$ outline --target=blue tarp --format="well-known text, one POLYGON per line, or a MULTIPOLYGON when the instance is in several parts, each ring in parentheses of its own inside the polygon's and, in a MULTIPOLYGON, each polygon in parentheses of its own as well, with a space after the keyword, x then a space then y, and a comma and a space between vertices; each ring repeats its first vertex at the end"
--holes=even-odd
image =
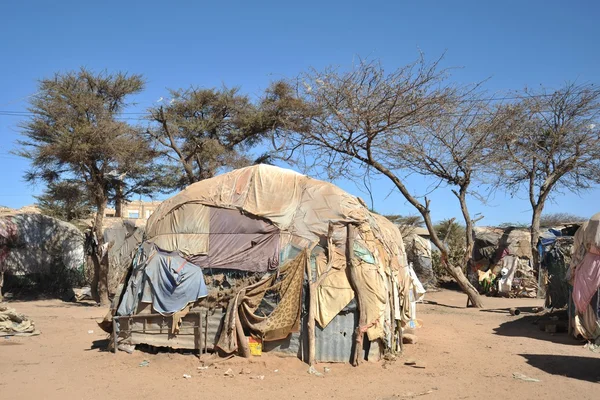
POLYGON ((139 266, 135 267, 127 288, 117 311, 117 315, 131 315, 135 312, 140 301, 143 302, 152 303, 154 310, 162 314, 171 314, 181 310, 189 303, 208 295, 202 271, 198 266, 187 261, 178 255, 154 251, 149 258, 139 266))

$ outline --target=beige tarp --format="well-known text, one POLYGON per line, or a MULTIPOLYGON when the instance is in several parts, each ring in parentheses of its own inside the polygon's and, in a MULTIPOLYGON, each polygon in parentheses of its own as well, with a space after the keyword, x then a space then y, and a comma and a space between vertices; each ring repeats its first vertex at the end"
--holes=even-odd
MULTIPOLYGON (((347 193, 335 185, 308 177, 289 170, 267 165, 259 165, 241 169, 193 184, 175 196, 163 202, 148 220, 147 239, 165 250, 178 250, 189 256, 205 255, 211 247, 207 209, 222 208, 238 210, 245 215, 262 218, 280 230, 279 247, 283 249, 290 244, 302 249, 326 240, 330 223, 334 224, 332 242, 335 247, 336 259, 334 263, 336 270, 327 277, 317 291, 318 300, 317 322, 325 327, 354 296, 345 269, 346 225, 353 224, 359 227, 358 246, 368 253, 364 256, 371 261, 359 260, 356 264, 356 274, 359 280, 357 289, 370 326, 367 331, 370 340, 384 337, 394 325, 391 320, 400 303, 406 305, 410 285, 404 244, 398 228, 384 217, 371 213, 360 199, 347 193)), ((327 261, 322 256, 317 261, 318 273, 322 273, 327 261)))
POLYGON ((173 251, 177 250, 186 255, 208 254, 209 234, 210 209, 202 204, 194 203, 186 203, 175 209, 153 225, 149 225, 147 236, 153 238, 153 242, 160 248, 167 251, 173 251))
POLYGON ((0 304, 0 336, 28 336, 39 335, 40 332, 35 329, 35 323, 22 314, 17 313, 15 309, 11 308, 6 304, 0 304))
MULTIPOLYGON (((344 254, 335 250, 332 265, 332 269, 329 273, 323 280, 317 290, 317 312, 315 318, 318 324, 322 327, 326 327, 339 312, 347 306, 354 297, 354 292, 348 280, 346 272, 346 259, 344 254)), ((327 264, 327 258, 324 252, 316 257, 317 275, 319 277, 325 272, 327 264)))

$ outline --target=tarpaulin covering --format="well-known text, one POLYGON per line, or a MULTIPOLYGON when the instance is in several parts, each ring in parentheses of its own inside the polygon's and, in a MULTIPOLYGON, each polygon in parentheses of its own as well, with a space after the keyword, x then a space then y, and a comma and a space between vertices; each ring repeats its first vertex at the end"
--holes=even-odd
POLYGON ((24 315, 19 313, 14 309, 5 304, 0 304, 0 336, 28 336, 39 335, 40 332, 36 330, 34 322, 32 321, 24 315))
POLYGON ((0 271, 9 271, 15 275, 38 274, 53 274, 60 270, 74 271, 81 273, 85 262, 84 245, 84 236, 75 226, 51 217, 40 214, 16 214, 4 213, 0 218, 0 271))
POLYGON ((237 210, 224 209, 211 207, 207 207, 210 211, 209 236, 207 234, 209 246, 208 253, 190 257, 191 261, 203 268, 214 268, 264 272, 275 269, 279 264, 279 248, 280 244, 279 231, 275 226, 261 219, 242 214, 237 210))
POLYGON ((430 240, 422 237, 414 233, 407 235, 404 239, 407 257, 420 281, 421 283, 427 287, 435 287, 437 282, 433 269, 432 256, 432 248, 430 240))
POLYGON ((575 328, 573 333, 582 335, 585 339, 595 340, 597 345, 600 338, 600 303, 599 299, 600 279, 600 237, 600 213, 597 213, 579 228, 574 237, 574 245, 570 267, 569 276, 572 280, 573 284, 572 298, 575 306, 575 315, 572 316, 575 328))
POLYGON ((507 228, 475 227, 473 231, 474 244, 471 267, 467 274, 471 281, 478 284, 483 291, 494 293, 498 292, 517 297, 536 297, 538 286, 532 263, 533 261, 530 235, 528 231, 511 227, 507 228))
POLYGON ((117 292, 117 288, 126 274, 130 266, 134 256, 139 246, 143 239, 145 225, 145 221, 141 219, 130 219, 110 217, 103 220, 103 233, 104 243, 109 246, 108 255, 109 275, 108 279, 109 293, 113 294, 117 292))
MULTIPOLYGON (((241 320, 244 329, 267 340, 281 337, 296 329, 297 315, 302 304, 298 283, 305 279, 305 271, 296 264, 308 249, 314 249, 311 260, 313 278, 319 278, 331 260, 334 268, 318 285, 316 319, 323 328, 355 297, 359 297, 361 318, 369 322, 363 327, 370 340, 383 339, 386 344, 397 332, 397 320, 405 323, 415 317, 414 310, 407 306, 409 294, 415 285, 409 273, 403 240, 398 228, 386 218, 370 212, 362 200, 347 193, 331 183, 316 180, 296 172, 268 165, 258 165, 237 170, 196 183, 162 203, 149 218, 146 231, 146 243, 157 245, 161 250, 177 251, 187 260, 201 267, 207 279, 210 296, 199 303, 211 308, 213 296, 220 305, 223 298, 228 300, 227 318, 219 346, 225 352, 237 347, 237 340, 244 335, 238 326, 241 320), (354 241, 352 266, 357 285, 351 286, 347 274, 346 245, 348 225, 355 226, 358 234, 354 241), (259 315, 266 303, 274 307, 264 316, 259 315), (331 246, 335 259, 327 260, 327 246, 331 246), (260 298, 269 298, 260 307, 256 302, 260 298), (276 317, 285 310, 286 319, 276 317), (292 260, 297 270, 288 265, 292 260)), ((136 285, 135 270, 129 284, 136 285)))
POLYGON ((136 310, 140 302, 152 304, 154 310, 164 315, 171 314, 183 310, 190 302, 194 302, 200 298, 204 297, 208 294, 201 268, 174 254, 169 254, 151 250, 147 259, 137 266, 127 288, 117 312, 118 315, 132 315, 136 310))

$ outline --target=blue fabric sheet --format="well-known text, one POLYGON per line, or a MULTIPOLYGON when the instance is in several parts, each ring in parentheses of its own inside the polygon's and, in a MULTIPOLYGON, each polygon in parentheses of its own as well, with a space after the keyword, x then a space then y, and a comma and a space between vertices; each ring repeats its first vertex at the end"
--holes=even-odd
POLYGON ((187 261, 178 255, 159 252, 153 252, 145 262, 138 266, 134 265, 134 269, 125 292, 117 310, 117 315, 131 315, 136 312, 139 302, 151 302, 154 310, 164 315, 171 314, 181 310, 189 303, 208 295, 202 271, 199 267, 187 261))

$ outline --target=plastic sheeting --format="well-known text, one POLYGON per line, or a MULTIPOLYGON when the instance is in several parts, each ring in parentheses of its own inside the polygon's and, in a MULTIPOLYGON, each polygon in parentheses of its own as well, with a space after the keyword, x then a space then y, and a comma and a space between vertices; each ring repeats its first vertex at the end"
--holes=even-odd
POLYGON ((145 221, 140 219, 104 218, 103 229, 104 242, 109 245, 108 257, 109 265, 109 290, 110 294, 118 292, 117 288, 126 274, 130 266, 134 256, 139 246, 143 239, 145 225, 145 221))
POLYGON ((151 303, 154 310, 164 315, 169 315, 182 310, 189 304, 208 294, 201 269, 197 266, 174 254, 168 254, 151 250, 148 258, 137 265, 117 311, 117 315, 132 315, 137 309, 140 303, 151 303))
POLYGON ((59 269, 82 272, 85 260, 84 245, 84 236, 75 226, 51 217, 40 214, 9 214, 0 217, 0 271, 9 271, 15 275, 38 274, 53 274, 59 269))
POLYGON ((600 288, 600 245, 600 213, 597 213, 579 228, 574 237, 574 243, 573 256, 571 260, 569 275, 573 282, 572 298, 575 306, 575 315, 572 315, 575 334, 581 334, 584 338, 598 342, 600 338, 600 303, 598 299, 598 292, 600 288))
MULTIPOLYGON (((339 257, 336 261, 339 270, 327 278, 319 290, 319 323, 325 325, 357 294, 370 325, 366 331, 370 340, 385 338, 388 343, 395 328, 395 315, 404 322, 412 319, 398 311, 400 305, 407 305, 411 285, 403 240, 398 228, 385 218, 371 213, 360 199, 345 192, 333 184, 313 179, 292 171, 265 165, 260 165, 241 169, 193 184, 175 196, 163 202, 148 220, 146 239, 164 249, 181 251, 188 260, 203 268, 230 270, 246 273, 276 271, 283 260, 289 259, 300 249, 326 246, 330 224, 332 228, 332 242, 339 257), (346 266, 346 227, 349 223, 355 225, 359 233, 356 239, 356 266, 357 286, 352 291, 345 271, 341 272, 346 266), (209 210, 209 223, 207 228, 205 209, 209 210), (181 243, 193 243, 180 247, 181 243)), ((228 298, 237 298, 238 293, 230 293, 228 298)), ((412 314, 409 308, 403 308, 404 313, 412 314)))

